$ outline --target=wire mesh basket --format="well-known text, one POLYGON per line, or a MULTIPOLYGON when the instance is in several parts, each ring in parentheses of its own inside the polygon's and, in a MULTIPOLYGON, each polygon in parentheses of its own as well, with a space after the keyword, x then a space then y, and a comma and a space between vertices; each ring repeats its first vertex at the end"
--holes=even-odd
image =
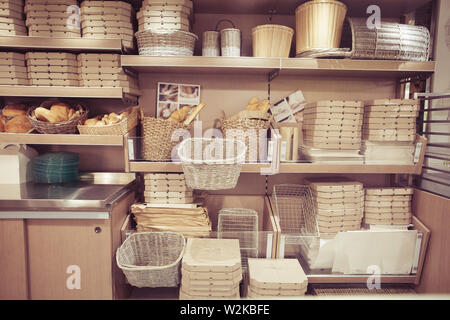
POLYGON ((189 32, 178 30, 156 29, 141 30, 135 34, 138 43, 139 55, 150 56, 192 56, 194 51, 195 41, 199 38, 194 34, 189 32))
POLYGON ((219 211, 218 216, 218 238, 235 238, 239 239, 241 249, 258 249, 258 214, 255 210, 242 208, 227 208, 219 211))
POLYGON ((351 29, 352 37, 352 50, 350 54, 351 58, 374 59, 407 60, 414 61, 428 61, 430 52, 430 34, 427 28, 421 26, 417 26, 381 21, 380 26, 369 29, 365 18, 349 18, 348 21, 351 29))

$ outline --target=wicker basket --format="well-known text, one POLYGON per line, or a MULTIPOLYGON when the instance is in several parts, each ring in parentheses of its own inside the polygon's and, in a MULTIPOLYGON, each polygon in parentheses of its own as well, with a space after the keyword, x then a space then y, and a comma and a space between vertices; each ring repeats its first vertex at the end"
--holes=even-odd
POLYGON ((178 30, 156 29, 149 29, 137 32, 136 35, 139 51, 139 55, 150 56, 192 56, 194 51, 195 41, 199 38, 194 34, 189 32, 178 30))
POLYGON ((170 161, 172 158, 172 151, 179 142, 179 140, 173 141, 172 138, 173 133, 178 129, 190 130, 191 126, 187 126, 182 123, 178 123, 168 120, 151 117, 142 117, 142 132, 143 136, 142 143, 142 156, 144 160, 161 161, 170 161))
POLYGON ((221 124, 221 128, 224 134, 224 137, 232 139, 235 138, 245 143, 246 147, 246 153, 245 160, 248 162, 256 162, 259 160, 266 160, 261 158, 265 155, 260 153, 262 143, 266 144, 267 130, 269 129, 271 118, 267 120, 263 119, 253 119, 245 118, 243 119, 231 119, 223 120, 221 124))
POLYGON ((136 287, 175 287, 179 285, 180 281, 180 265, 184 252, 186 242, 183 234, 172 232, 144 232, 140 233, 134 233, 129 236, 117 250, 116 255, 116 260, 118 267, 122 270, 130 284, 136 287))
POLYGON ((282 25, 267 24, 258 26, 252 29, 253 53, 253 57, 274 57, 285 58, 289 57, 290 50, 294 31, 293 29, 282 25))
POLYGON ((34 110, 39 107, 48 108, 57 101, 52 100, 44 102, 37 106, 34 106, 28 109, 27 116, 31 123, 34 129, 41 133, 46 134, 73 134, 77 132, 77 128, 78 124, 83 123, 87 119, 89 111, 88 107, 79 105, 72 106, 77 112, 78 110, 82 111, 81 115, 69 121, 60 122, 56 123, 50 123, 42 121, 36 119, 34 115, 34 110))
POLYGON ((80 134, 98 135, 124 135, 132 129, 137 126, 139 117, 139 107, 131 107, 124 111, 129 111, 129 115, 118 123, 109 125, 98 126, 94 126, 78 125, 78 129, 80 134))
POLYGON ((206 190, 214 190, 231 189, 235 187, 239 178, 244 157, 246 150, 245 144, 238 140, 222 139, 189 138, 184 140, 180 145, 178 151, 178 155, 181 160, 183 171, 185 175, 186 184, 193 189, 206 190))
POLYGON ((422 61, 428 61, 430 52, 430 34, 427 28, 420 26, 416 26, 386 22, 382 21, 380 27, 372 29, 367 28, 366 19, 356 18, 349 18, 348 21, 351 29, 352 37, 352 50, 350 54, 351 58, 359 59, 382 59, 399 60, 422 61))
POLYGON ((313 0, 302 4, 295 10, 296 20, 296 54, 299 55, 306 51, 321 49, 330 49, 339 47, 341 39, 343 25, 347 9, 346 5, 336 0, 313 0))

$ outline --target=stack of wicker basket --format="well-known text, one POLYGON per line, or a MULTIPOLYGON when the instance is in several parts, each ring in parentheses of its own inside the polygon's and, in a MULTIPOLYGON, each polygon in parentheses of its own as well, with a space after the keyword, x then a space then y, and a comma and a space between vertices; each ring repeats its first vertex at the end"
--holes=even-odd
POLYGON ((122 39, 125 47, 133 48, 133 36, 134 32, 132 22, 132 16, 133 10, 131 4, 123 1, 86 1, 86 0, 81 3, 81 18, 82 34, 83 38, 110 39, 122 39))
POLYGON ((28 76, 31 85, 52 86, 79 86, 77 63, 77 58, 76 54, 60 52, 27 52, 25 56, 27 64, 28 76))
POLYGON ((0 78, 0 85, 28 85, 29 83, 27 74, 27 70, 25 66, 25 55, 20 53, 12 52, 0 52, 1 70, 2 70, 0 78))
POLYGON ((84 53, 77 56, 79 77, 81 86, 92 87, 122 87, 125 93, 138 94, 138 82, 137 77, 125 72, 121 67, 120 54, 92 54, 84 53))
POLYGON ((235 239, 211 239, 189 238, 187 242, 185 253, 182 262, 182 278, 179 298, 183 300, 214 299, 240 299, 239 284, 242 279, 241 261, 239 244, 239 240, 235 239))
POLYGON ((81 30, 79 26, 78 0, 48 0, 44 1, 40 0, 27 0, 24 9, 26 16, 26 24, 28 27, 28 36, 53 37, 76 38, 81 37, 81 30))
POLYGON ((15 0, 0 0, 0 35, 13 36, 26 36, 27 32, 24 21, 23 16, 23 4, 22 0, 19 1, 15 0))

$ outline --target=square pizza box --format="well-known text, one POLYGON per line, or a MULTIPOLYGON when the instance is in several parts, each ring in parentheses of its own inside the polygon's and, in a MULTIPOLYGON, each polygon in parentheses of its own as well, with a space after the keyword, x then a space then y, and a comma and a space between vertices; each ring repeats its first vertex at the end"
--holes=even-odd
POLYGON ((8 30, 0 29, 0 35, 5 36, 27 36, 27 32, 26 32, 19 30, 18 31, 14 30, 8 30))
POLYGON ((29 80, 28 79, 14 78, 0 78, 0 85, 27 85, 29 84, 29 80))
POLYGON ((322 101, 318 101, 306 104, 305 109, 307 108, 322 107, 356 107, 361 108, 365 107, 363 101, 339 100, 320 100, 322 101))
POLYGON ((170 204, 185 204, 192 203, 194 202, 194 198, 162 198, 148 197, 144 197, 145 202, 148 203, 170 204))
POLYGON ((16 72, 25 73, 27 72, 27 68, 23 66, 9 65, 0 65, 0 73, 5 73, 16 72))
POLYGON ((344 226, 338 227, 320 227, 319 225, 319 230, 321 234, 324 233, 335 233, 347 231, 351 231, 360 230, 361 228, 361 223, 355 223, 357 224, 344 226))
POLYGON ((142 7, 146 6, 155 5, 156 2, 159 6, 160 5, 163 3, 164 5, 173 6, 182 6, 187 7, 191 9, 193 8, 193 1, 191 0, 165 0, 161 1, 147 0, 143 0, 142 3, 142 7))
POLYGON ((232 272, 238 269, 241 269, 241 256, 239 243, 239 239, 219 239, 197 238, 188 238, 182 262, 182 268, 189 271, 194 272, 232 272))
POLYGON ((77 55, 77 60, 80 61, 96 61, 100 62, 105 61, 113 61, 120 62, 121 55, 117 54, 104 54, 86 53, 82 53, 77 55))
POLYGON ((0 9, 9 9, 14 11, 21 12, 23 11, 23 7, 21 3, 18 1, 1 1, 0 4, 0 9))
POLYGON ((1 17, 5 17, 17 19, 23 19, 23 12, 21 11, 17 11, 12 9, 4 8, 0 8, 0 15, 1 17))
POLYGON ((12 66, 25 67, 25 60, 9 59, 4 59, 0 58, 0 66, 12 66))
POLYGON ((388 124, 384 123, 364 123, 363 128, 369 130, 373 130, 389 128, 396 129, 416 129, 416 125, 415 121, 410 121, 412 122, 400 123, 392 123, 388 124))
POLYGON ((416 141, 415 140, 416 135, 401 135, 391 136, 393 135, 387 136, 382 136, 376 135, 364 134, 363 136, 364 140, 371 141, 378 141, 380 142, 387 141, 410 142, 416 141))
POLYGON ((400 105, 419 105, 420 101, 417 99, 376 99, 374 100, 368 100, 363 103, 367 106, 382 106, 387 105, 385 106, 395 105, 393 106, 400 105))
POLYGON ((405 206, 401 207, 365 207, 364 209, 364 213, 367 214, 375 214, 384 213, 382 214, 389 213, 393 214, 398 213, 408 213, 412 212, 411 206, 405 206))
POLYGON ((186 293, 181 285, 180 290, 179 299, 182 300, 200 300, 205 299, 222 300, 227 300, 240 299, 240 295, 239 290, 232 295, 234 296, 223 296, 215 294, 216 295, 208 294, 203 294, 196 292, 192 292, 186 293))
POLYGON ((305 145, 316 148, 324 149, 329 150, 358 150, 362 147, 360 143, 350 144, 352 143, 338 143, 314 142, 306 140, 304 141, 305 145))
POLYGON ((98 67, 121 67, 121 63, 120 60, 116 61, 105 61, 91 60, 93 61, 78 60, 77 65, 77 66, 81 68, 98 67))
POLYGON ((236 291, 239 292, 239 283, 233 286, 233 287, 214 284, 215 283, 208 285, 194 285, 190 282, 182 278, 181 282, 181 286, 183 287, 185 292, 189 293, 208 294, 218 294, 226 296, 234 295, 236 291))
POLYGON ((412 195, 374 195, 366 194, 365 196, 365 200, 372 201, 411 201, 412 199, 412 195))
POLYGON ((406 212, 404 213, 381 213, 377 214, 371 213, 367 213, 363 216, 365 216, 365 218, 378 219, 405 219, 413 217, 411 212, 406 212))
POLYGON ((378 225, 401 225, 410 224, 411 222, 411 218, 407 218, 387 219, 379 219, 367 218, 367 216, 364 220, 365 224, 369 224, 369 225, 373 224, 378 225))
POLYGON ((357 142, 355 141, 349 141, 348 139, 356 140, 360 140, 362 136, 362 132, 361 131, 357 131, 351 132, 352 131, 333 132, 333 133, 329 131, 316 131, 310 130, 306 129, 308 130, 304 130, 304 137, 305 137, 310 140, 318 139, 322 139, 326 138, 327 140, 325 141, 331 141, 333 140, 338 141, 357 142))
POLYGON ((140 11, 137 14, 137 18, 141 19, 145 17, 161 16, 166 17, 183 17, 189 19, 191 12, 189 8, 181 6, 158 6, 150 6, 142 7, 140 11))
POLYGON ((302 290, 308 285, 308 279, 299 262, 297 259, 264 259, 248 258, 248 264, 249 280, 250 286, 254 288, 265 289, 302 290))
POLYGON ((45 59, 50 60, 55 59, 74 60, 78 59, 76 54, 60 52, 27 52, 26 54, 25 52, 25 57, 27 60, 30 59, 45 59))
POLYGON ((142 18, 138 19, 139 24, 146 23, 176 23, 189 25, 191 23, 190 22, 187 16, 165 16, 159 15, 161 16, 143 16, 142 18))
POLYGON ((418 115, 418 111, 399 111, 395 112, 391 111, 392 112, 366 112, 364 113, 364 117, 368 118, 372 117, 379 118, 416 118, 418 115))
POLYGON ((119 7, 98 7, 86 5, 85 5, 81 7, 81 15, 91 15, 91 14, 95 15, 99 15, 106 14, 106 15, 115 14, 120 15, 127 16, 131 17, 132 13, 132 9, 126 9, 119 7))
POLYGON ((375 201, 367 200, 363 203, 365 204, 365 208, 372 207, 408 207, 408 209, 411 205, 411 201, 375 201))
POLYGON ((47 31, 43 31, 29 30, 28 35, 34 37, 41 37, 60 38, 81 38, 81 35, 78 31, 78 33, 57 31, 53 32, 47 31))
POLYGON ((405 187, 384 187, 382 188, 365 188, 365 194, 368 195, 413 195, 414 191, 414 189, 413 188, 405 187))
POLYGON ((352 204, 365 202, 363 197, 345 198, 326 198, 314 197, 314 199, 315 203, 322 204, 343 204, 344 206, 347 204, 352 204))
POLYGON ((182 278, 186 279, 189 281, 214 281, 218 283, 225 282, 233 282, 231 283, 240 282, 243 278, 242 273, 242 269, 238 268, 231 272, 200 272, 196 271, 192 272, 182 268, 181 272, 182 274, 182 278))
POLYGON ((82 30, 83 34, 96 33, 108 35, 109 34, 121 34, 133 36, 134 35, 134 31, 132 27, 133 26, 119 27, 87 27, 83 25, 82 30))
POLYGON ((39 25, 63 25, 67 24, 67 19, 69 18, 61 17, 57 18, 37 17, 27 17, 26 22, 26 26, 39 25))
POLYGON ((31 31, 39 31, 58 32, 66 32, 71 33, 78 34, 81 32, 81 28, 73 28, 69 27, 66 23, 61 25, 32 25, 28 26, 28 30, 31 31))
POLYGON ((63 80, 77 80, 78 82, 78 74, 76 73, 61 73, 53 72, 49 73, 41 72, 29 72, 28 75, 29 79, 42 79, 63 80))
POLYGON ((161 192, 159 191, 155 192, 149 191, 144 191, 144 196, 146 197, 159 198, 181 198, 179 199, 188 198, 193 198, 193 192, 191 191, 178 192, 178 191, 161 192))
POLYGON ((15 31, 25 33, 27 32, 27 30, 24 24, 19 24, 5 23, 1 23, 0 21, 0 32, 7 31, 15 31))
POLYGON ((305 141, 308 141, 314 143, 343 143, 350 143, 352 144, 361 143, 361 137, 355 136, 357 137, 319 137, 310 135, 306 133, 305 132, 304 137, 303 137, 305 141))
POLYGON ((338 215, 330 216, 319 214, 317 216, 317 220, 319 221, 332 223, 333 222, 353 221, 354 222, 361 221, 362 217, 363 219, 363 214, 359 213, 358 214, 346 215, 338 215))
POLYGON ((259 298, 282 297, 297 297, 304 296, 306 292, 307 288, 298 290, 279 290, 263 289, 255 288, 251 286, 248 286, 248 290, 247 295, 248 298, 261 299, 259 298))
POLYGON ((364 113, 364 108, 358 107, 349 107, 345 106, 335 107, 330 107, 310 105, 306 105, 303 112, 304 114, 319 113, 344 113, 359 114, 364 113))
POLYGON ((83 38, 96 39, 119 39, 123 40, 123 44, 129 46, 134 41, 134 37, 133 36, 121 33, 107 33, 109 34, 101 33, 88 33, 84 32, 82 36, 83 38))
POLYGON ((332 217, 343 216, 347 215, 350 216, 354 216, 359 215, 357 216, 362 216, 364 212, 364 208, 360 208, 348 209, 349 208, 341 209, 334 208, 332 209, 322 209, 316 208, 316 214, 318 215, 332 217))
POLYGON ((337 178, 310 178, 305 180, 305 184, 309 185, 311 189, 318 191, 328 192, 332 192, 336 191, 339 192, 343 191, 352 192, 359 191, 363 190, 363 184, 357 181, 353 181, 348 179, 336 177, 337 178))
POLYGON ((66 59, 27 59, 27 65, 28 67, 33 66, 60 66, 73 67, 77 67, 78 65, 77 61, 76 60, 66 59))
POLYGON ((94 73, 98 74, 109 73, 113 74, 114 73, 119 73, 123 71, 124 70, 120 67, 104 67, 100 65, 101 66, 79 66, 78 68, 78 72, 81 74, 85 74, 94 73))
POLYGON ((335 203, 331 204, 327 203, 315 203, 315 208, 318 209, 332 210, 335 209, 359 209, 364 207, 364 201, 359 201, 361 202, 353 203, 335 203))
POLYGON ((317 131, 338 132, 350 132, 361 131, 362 127, 360 126, 346 125, 337 125, 317 124, 303 124, 303 129, 306 130, 317 131))
POLYGON ((45 10, 38 10, 34 11, 31 11, 27 12, 26 16, 26 20, 30 19, 53 19, 57 18, 58 19, 63 18, 61 19, 66 19, 66 21, 73 16, 73 13, 61 12, 52 12, 45 10))
POLYGON ((314 197, 316 197, 328 199, 346 199, 351 198, 349 199, 356 198, 364 198, 364 192, 362 189, 358 191, 318 191, 314 189, 312 189, 312 193, 314 197))
POLYGON ((192 189, 185 185, 181 185, 169 186, 167 185, 163 186, 145 185, 145 192, 169 192, 185 192, 192 191, 192 189))
POLYGON ((1 73, 1 77, 6 78, 17 78, 26 79, 28 78, 27 74, 28 76, 27 72, 11 71, 5 71, 1 73))
POLYGON ((61 80, 43 79, 31 79, 29 80, 31 85, 46 86, 79 86, 79 84, 78 80, 61 80))
POLYGON ((109 7, 126 9, 131 11, 133 9, 132 8, 131 4, 123 1, 93 1, 89 0, 91 1, 83 1, 81 4, 81 8, 88 6, 88 7, 92 6, 93 7, 104 7, 108 8, 109 7))
POLYGON ((402 111, 407 112, 415 112, 419 111, 419 105, 417 104, 415 105, 392 105, 372 106, 366 106, 365 109, 366 112, 398 112, 402 111))
POLYGON ((304 114, 303 117, 305 119, 320 119, 349 120, 359 120, 359 121, 363 120, 363 113, 358 114, 352 113, 344 113, 346 114, 340 113, 311 113, 309 114, 304 114))
POLYGON ((309 118, 304 118, 303 123, 303 125, 329 125, 350 126, 355 126, 359 127, 363 125, 363 120, 361 119, 321 119, 313 118, 307 119, 309 118))
POLYGON ((113 80, 117 80, 128 81, 128 80, 130 76, 125 74, 105 74, 107 73, 99 74, 85 74, 81 73, 80 75, 80 79, 85 80, 107 80, 105 81, 113 80))
POLYGON ((54 72, 59 73, 77 73, 78 75, 78 68, 74 66, 50 66, 48 65, 40 66, 31 65, 27 67, 27 71, 30 72, 45 72, 50 73, 54 72))
POLYGON ((0 23, 3 24, 13 24, 18 25, 25 26, 25 22, 24 19, 20 18, 15 18, 0 16, 0 23))
POLYGON ((144 175, 144 179, 147 180, 180 180, 185 181, 185 177, 183 173, 166 173, 168 174, 162 173, 147 173, 145 174, 144 175))
POLYGON ((25 59, 25 55, 21 53, 11 52, 0 52, 0 59, 4 60, 9 59, 19 60, 23 61, 25 59))
POLYGON ((131 22, 125 21, 121 21, 113 20, 109 21, 95 20, 84 20, 81 25, 83 29, 95 27, 113 27, 126 28, 132 30, 133 30, 133 26, 131 22))
POLYGON ((344 228, 349 226, 351 227, 356 225, 360 225, 362 221, 362 217, 359 217, 353 220, 334 221, 330 221, 318 220, 318 223, 319 229, 324 228, 335 228, 340 227, 344 228))
POLYGON ((37 4, 29 3, 25 4, 24 9, 24 11, 27 15, 29 12, 38 11, 47 11, 52 14, 53 13, 67 13, 68 9, 68 6, 73 5, 77 5, 77 3, 74 4, 72 1, 58 1, 56 5, 54 1, 52 4, 37 4))
POLYGON ((82 25, 85 22, 102 21, 106 21, 106 22, 110 21, 114 22, 114 21, 118 22, 127 23, 131 23, 132 19, 129 15, 123 16, 125 15, 115 14, 96 15, 92 15, 91 14, 87 15, 82 15, 80 19, 82 25))
POLYGON ((198 287, 202 288, 202 287, 206 288, 216 286, 222 287, 218 289, 228 290, 232 290, 236 288, 240 283, 242 279, 242 273, 237 275, 235 278, 229 279, 216 279, 212 278, 206 279, 192 279, 183 272, 182 277, 182 285, 186 287, 186 288, 190 288, 194 289, 198 287))

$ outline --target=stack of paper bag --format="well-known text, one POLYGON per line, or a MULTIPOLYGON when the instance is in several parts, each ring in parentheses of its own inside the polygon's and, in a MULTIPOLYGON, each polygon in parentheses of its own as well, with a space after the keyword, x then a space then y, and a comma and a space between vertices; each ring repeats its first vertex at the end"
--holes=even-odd
POLYGON ((122 42, 125 47, 133 48, 134 39, 133 41, 134 32, 132 22, 133 10, 131 4, 123 1, 86 1, 86 0, 81 3, 81 18, 82 34, 83 38, 108 39, 122 39, 122 42))
POLYGON ((308 280, 297 259, 248 259, 249 271, 249 275, 248 298, 288 297, 304 296, 307 290, 308 280))
POLYGON ((27 64, 28 77, 31 85, 48 86, 79 86, 76 54, 60 52, 27 52, 25 56, 27 64))
POLYGON ((179 296, 180 300, 217 299, 240 299, 239 284, 242 279, 241 258, 239 240, 235 239, 212 239, 188 238, 186 246, 185 253, 182 260, 182 267, 181 271, 182 277, 179 296))
POLYGON ((0 85, 29 85, 27 70, 25 66, 25 55, 21 53, 11 52, 0 52, 0 85))
POLYGON ((23 12, 23 0, 0 0, 0 36, 27 36, 27 30, 26 30, 23 12))
POLYGON ((407 225, 411 223, 412 215, 412 211, 411 207, 413 192, 413 188, 365 188, 365 202, 364 221, 366 225, 407 225))
POLYGON ((190 0, 144 0, 141 8, 137 15, 139 27, 139 31, 151 29, 179 30, 189 32, 191 28, 190 23, 191 17, 193 14, 193 2, 190 0))
POLYGON ((105 54, 83 53, 77 55, 80 85, 84 87, 121 87, 125 93, 129 93, 135 95, 139 94, 138 76, 130 71, 126 71, 121 67, 120 54, 105 54))
POLYGON ((304 182, 309 185, 312 190, 319 229, 320 234, 335 234, 342 231, 359 230, 361 227, 361 222, 363 217, 364 199, 364 195, 363 184, 359 182, 338 178, 333 179, 329 178, 320 178, 316 179, 309 179, 304 182))
POLYGON ((28 36, 45 37, 70 38, 80 38, 81 36, 79 8, 77 0, 26 0, 24 11, 26 15, 26 24, 28 28, 28 36))

